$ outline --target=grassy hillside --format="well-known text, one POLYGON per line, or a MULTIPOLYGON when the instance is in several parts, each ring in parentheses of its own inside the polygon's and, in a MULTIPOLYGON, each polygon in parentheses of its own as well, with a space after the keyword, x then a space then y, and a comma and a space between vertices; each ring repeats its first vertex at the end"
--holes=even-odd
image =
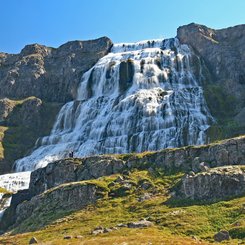
POLYGON ((71 211, 59 210, 59 212, 42 213, 30 217, 6 236, 0 237, 0 244, 28 244, 31 237, 35 236, 40 243, 45 244, 158 244, 208 244, 214 242, 213 235, 222 229, 228 230, 232 238, 227 244, 240 244, 245 243, 245 197, 241 197, 231 200, 222 201, 214 203, 196 203, 185 201, 170 201, 170 193, 174 190, 172 189, 181 179, 184 173, 173 173, 170 175, 158 170, 146 171, 135 170, 122 175, 115 175, 88 181, 102 187, 106 195, 96 203, 78 211, 71 211), (129 222, 142 220, 140 219, 145 219, 153 223, 152 227, 137 229, 124 227, 107 233, 96 235, 90 233, 97 227, 101 226, 106 228, 115 227, 119 224, 126 224, 129 222), (65 236, 73 236, 68 240, 64 239, 65 236))

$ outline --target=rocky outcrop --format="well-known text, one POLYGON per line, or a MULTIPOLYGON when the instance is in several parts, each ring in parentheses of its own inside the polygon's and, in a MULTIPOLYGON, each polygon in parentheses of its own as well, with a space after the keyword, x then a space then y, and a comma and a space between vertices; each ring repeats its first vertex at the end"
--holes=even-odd
POLYGON ((96 156, 79 159, 66 159, 57 161, 49 164, 44 168, 38 169, 31 173, 30 187, 29 188, 31 195, 33 196, 43 192, 46 190, 64 183, 86 180, 99 178, 99 177, 111 175, 117 173, 122 172, 125 167, 125 162, 121 160, 111 156, 96 156))
POLYGON ((59 211, 68 212, 73 210, 77 210, 90 204, 94 204, 97 200, 105 195, 105 188, 97 185, 93 183, 81 182, 77 182, 71 183, 64 184, 49 190, 28 200, 17 205, 11 205, 5 212, 2 219, 5 221, 0 223, 0 229, 4 230, 11 226, 15 226, 23 222, 28 218, 32 218, 35 219, 35 216, 42 214, 53 214, 59 211))
MULTIPOLYGON (((52 209, 66 210, 77 209, 85 203, 76 197, 90 192, 83 186, 91 183, 96 185, 97 181, 91 180, 101 177, 121 173, 125 177, 119 176, 109 184, 98 188, 107 189, 107 195, 111 198, 121 197, 127 195, 136 189, 135 183, 126 178, 129 173, 135 169, 140 170, 147 170, 153 173, 157 169, 165 172, 180 171, 188 172, 194 170, 190 175, 188 175, 183 179, 181 188, 177 196, 197 200, 208 199, 206 200, 220 199, 245 193, 245 166, 245 145, 245 136, 243 136, 208 145, 187 147, 175 149, 167 149, 157 152, 149 152, 137 154, 94 156, 77 159, 65 159, 50 163, 44 168, 38 169, 32 172, 29 190, 23 190, 13 195, 11 205, 4 213, 3 219, 9 221, 1 224, 0 229, 5 230, 11 225, 20 222, 28 217, 32 212, 37 214, 41 208, 48 212, 52 209), (224 166, 219 168, 212 168, 218 166, 224 166)), ((144 180, 137 184, 143 190, 147 190, 152 187, 151 182, 144 180)), ((88 197, 89 200, 96 200, 93 198, 88 197)))
POLYGON ((2 99, 0 99, 0 123, 4 121, 13 110, 13 109, 15 105, 12 101, 6 98, 2 99))
POLYGON ((106 37, 103 37, 95 40, 85 41, 75 41, 69 42, 57 48, 52 48, 37 44, 28 45, 23 48, 20 54, 12 54, 0 53, 0 98, 5 98, 3 97, 22 99, 31 96, 35 96, 45 101, 60 102, 65 102, 70 100, 76 96, 75 92, 78 84, 83 73, 89 69, 102 57, 109 52, 112 45, 111 40, 106 37))
POLYGON ((228 95, 237 98, 238 105, 237 106, 237 110, 245 106, 245 72, 243 66, 245 62, 245 25, 240 25, 233 27, 217 30, 212 29, 202 25, 191 23, 191 24, 179 27, 177 31, 177 36, 180 41, 191 46, 204 60, 208 68, 212 75, 213 82, 222 87, 224 92, 228 95))
POLYGON ((4 173, 11 172, 13 164, 16 159, 20 158, 34 147, 35 143, 38 138, 49 134, 61 105, 60 103, 51 103, 45 102, 38 98, 34 97, 29 97, 23 100, 16 100, 4 99, 0 100, 0 130, 2 127, 2 134, 0 134, 0 142, 3 147, 2 159, 0 161, 0 174, 4 173))
POLYGON ((119 88, 121 93, 124 93, 131 85, 133 81, 134 71, 134 69, 133 60, 128 59, 127 61, 124 61, 120 63, 119 74, 120 74, 119 81, 119 88))
MULTIPOLYGON (((220 142, 220 143, 196 147, 192 147, 173 149, 168 149, 157 152, 145 153, 144 155, 140 154, 120 156, 121 155, 107 156, 95 156, 78 159, 65 159, 50 163, 46 167, 38 169, 32 172, 29 189, 27 193, 18 193, 13 196, 13 200, 19 200, 19 195, 21 195, 20 200, 23 201, 23 198, 29 199, 34 196, 39 194, 49 189, 60 185, 64 183, 93 179, 96 179, 103 176, 108 176, 113 174, 126 172, 135 169, 146 169, 159 168, 169 172, 178 170, 186 172, 190 171, 199 172, 205 170, 206 165, 213 167, 228 165, 245 165, 245 136, 220 142)), ((120 187, 128 189, 127 185, 120 187)))
POLYGON ((29 201, 24 202, 18 205, 16 209, 16 219, 15 223, 17 224, 23 222, 26 218, 34 217, 40 213, 44 213, 47 214, 51 212, 55 212, 58 210, 64 210, 64 212, 68 212, 72 210, 77 210, 88 205, 88 204, 92 204, 96 202, 96 200, 103 197, 103 188, 98 186, 94 184, 83 182, 75 182, 77 183, 72 183, 61 185, 48 191, 34 197, 29 201))
POLYGON ((13 107, 13 112, 9 113, 8 117, 5 118, 6 123, 8 126, 12 126, 25 125, 26 127, 30 127, 35 128, 37 127, 41 120, 41 112, 40 114, 42 106, 43 101, 38 98, 33 97, 29 97, 21 102, 16 102, 12 101, 12 103, 15 103, 15 107, 13 107))
POLYGON ((172 149, 166 149, 161 151, 138 154, 127 158, 127 164, 128 168, 144 168, 157 167, 165 170, 166 171, 177 170, 184 171, 184 172, 193 170, 197 172, 201 170, 203 162, 209 165, 209 167, 215 167, 227 165, 245 165, 245 136, 239 137, 221 141, 216 143, 206 145, 198 146, 192 146, 180 148, 172 149))
POLYGON ((181 197, 185 199, 200 200, 217 200, 226 198, 230 197, 234 197, 245 194, 245 166, 227 166, 225 167, 221 167, 210 169, 208 171, 195 174, 194 173, 188 174, 184 177, 183 177, 181 185, 179 190, 177 196, 181 197))
POLYGON ((93 179, 114 174, 133 169, 148 169, 156 167, 167 171, 178 170, 186 172, 190 171, 199 172, 203 170, 203 162, 211 167, 214 167, 228 165, 245 165, 245 136, 227 140, 214 144, 206 145, 197 147, 197 146, 172 149, 167 149, 157 152, 153 152, 142 154, 128 155, 122 156, 118 155, 108 156, 95 156, 78 159, 64 159, 49 164, 44 168, 37 169, 31 173, 30 189, 29 189, 31 196, 39 194, 49 189, 64 183, 93 179))

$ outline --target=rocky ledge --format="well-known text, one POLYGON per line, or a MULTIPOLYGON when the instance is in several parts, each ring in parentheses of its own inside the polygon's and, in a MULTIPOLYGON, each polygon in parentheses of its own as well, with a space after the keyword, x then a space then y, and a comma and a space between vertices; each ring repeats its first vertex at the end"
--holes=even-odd
POLYGON ((41 213, 45 213, 47 215, 55 215, 55 213, 66 212, 80 209, 90 204, 94 204, 98 199, 104 197, 106 188, 95 183, 91 182, 75 182, 71 183, 60 185, 30 199, 30 200, 22 202, 17 205, 14 202, 5 212, 3 218, 6 221, 0 223, 0 229, 3 230, 7 229, 10 226, 16 226, 21 223, 22 223, 27 219, 33 219, 41 213))
POLYGON ((94 156, 78 159, 64 159, 49 164, 44 168, 38 169, 31 174, 31 177, 29 193, 34 196, 43 192, 50 188, 57 186, 64 183, 93 179, 135 169, 142 169, 159 168, 165 171, 177 171, 175 170, 186 172, 190 171, 199 172, 203 170, 203 162, 210 167, 215 167, 227 165, 245 165, 245 136, 227 140, 214 144, 173 149, 167 149, 156 152, 149 152, 137 154, 131 154, 107 156, 94 156))
MULTIPOLYGON (((65 210, 77 209, 88 204, 93 203, 97 200, 98 194, 101 195, 101 188, 113 188, 120 182, 119 189, 107 191, 108 196, 113 198, 125 195, 135 189, 135 183, 120 177, 109 185, 98 188, 93 185, 91 187, 91 180, 96 185, 97 178, 119 174, 127 175, 133 171, 148 170, 149 173, 153 173, 157 170, 166 173, 175 173, 179 172, 186 173, 192 172, 184 177, 176 193, 178 198, 187 198, 195 200, 211 200, 222 199, 227 197, 245 194, 245 136, 243 136, 208 145, 187 147, 176 149, 167 149, 157 152, 150 152, 135 154, 95 156, 78 159, 63 159, 49 164, 44 168, 38 169, 32 172, 29 189, 20 191, 12 196, 11 206, 5 212, 2 219, 9 222, 1 222, 0 229, 5 230, 23 220, 30 215, 44 208, 50 211, 54 209, 65 210)), ((142 182, 139 187, 145 189, 152 188, 151 184, 147 182, 142 182)), ((146 198, 151 198, 151 194, 145 193, 149 196, 146 198)))
POLYGON ((55 212, 63 211, 68 212, 73 210, 77 210, 90 204, 95 204, 96 200, 103 197, 104 195, 105 188, 99 186, 94 183, 78 182, 74 183, 64 184, 49 190, 43 193, 32 198, 30 201, 24 202, 17 206, 16 211, 16 225, 22 222, 28 218, 33 217, 33 218, 41 212, 45 212, 47 214, 55 212))
POLYGON ((241 166, 231 166, 219 167, 207 170, 207 171, 195 174, 194 172, 190 173, 183 177, 180 188, 177 191, 179 197, 188 199, 197 200, 213 200, 211 201, 232 197, 239 196, 245 194, 245 165, 241 166))

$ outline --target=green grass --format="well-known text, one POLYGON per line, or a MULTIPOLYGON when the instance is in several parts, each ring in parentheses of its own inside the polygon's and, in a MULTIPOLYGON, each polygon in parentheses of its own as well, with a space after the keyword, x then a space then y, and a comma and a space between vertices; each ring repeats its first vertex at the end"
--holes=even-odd
MULTIPOLYGON (((66 235, 82 235, 83 244, 119 244, 123 242, 130 244, 148 244, 149 241, 153 244, 172 244, 194 244, 193 235, 201 240, 201 244, 207 244, 213 241, 213 235, 222 229, 229 230, 232 238, 229 244, 236 244, 245 238, 244 232, 245 226, 245 213, 244 209, 245 197, 236 198, 229 201, 222 201, 211 204, 203 204, 181 205, 176 206, 168 204, 171 189, 176 185, 183 175, 183 173, 178 173, 171 175, 167 175, 163 172, 156 170, 153 172, 135 170, 127 175, 123 176, 126 181, 133 184, 131 189, 126 195, 115 197, 110 196, 110 192, 121 186, 117 180, 118 174, 93 180, 78 182, 82 184, 95 184, 102 188, 104 192, 108 193, 94 205, 90 205, 83 209, 71 212, 65 212, 61 210, 57 212, 41 213, 37 216, 31 217, 24 222, 16 229, 12 231, 13 236, 0 237, 0 244, 11 244, 11 242, 16 242, 13 244, 27 244, 30 238, 34 235, 40 242, 51 244, 67 244, 63 237, 66 235), (155 224, 152 228, 136 229, 123 228, 116 231, 96 236, 89 233, 97 226, 112 227, 120 223, 127 223, 133 221, 137 221, 144 218, 151 221, 155 224), (152 197, 141 202, 139 198, 147 193, 152 197), (150 183, 150 187, 146 189, 141 187, 144 182, 150 183), (20 231, 24 234, 15 234, 20 231)), ((69 244, 79 244, 79 240, 74 238, 69 240, 69 244)), ((69 183, 62 186, 69 187, 69 183)))

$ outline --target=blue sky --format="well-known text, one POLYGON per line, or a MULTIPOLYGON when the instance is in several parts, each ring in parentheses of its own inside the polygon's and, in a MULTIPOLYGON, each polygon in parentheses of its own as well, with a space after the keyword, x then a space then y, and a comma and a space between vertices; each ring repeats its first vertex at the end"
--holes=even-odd
POLYGON ((0 51, 4 52, 15 53, 19 52, 26 44, 35 43, 56 47, 70 40, 84 40, 97 38, 101 36, 107 36, 111 38, 113 42, 130 42, 148 39, 168 37, 172 37, 176 36, 176 30, 178 26, 194 22, 206 25, 212 28, 223 28, 245 23, 245 0, 204 0, 200 1, 196 0, 148 0, 0 0, 0 7, 1 11, 0 20, 0 51))

